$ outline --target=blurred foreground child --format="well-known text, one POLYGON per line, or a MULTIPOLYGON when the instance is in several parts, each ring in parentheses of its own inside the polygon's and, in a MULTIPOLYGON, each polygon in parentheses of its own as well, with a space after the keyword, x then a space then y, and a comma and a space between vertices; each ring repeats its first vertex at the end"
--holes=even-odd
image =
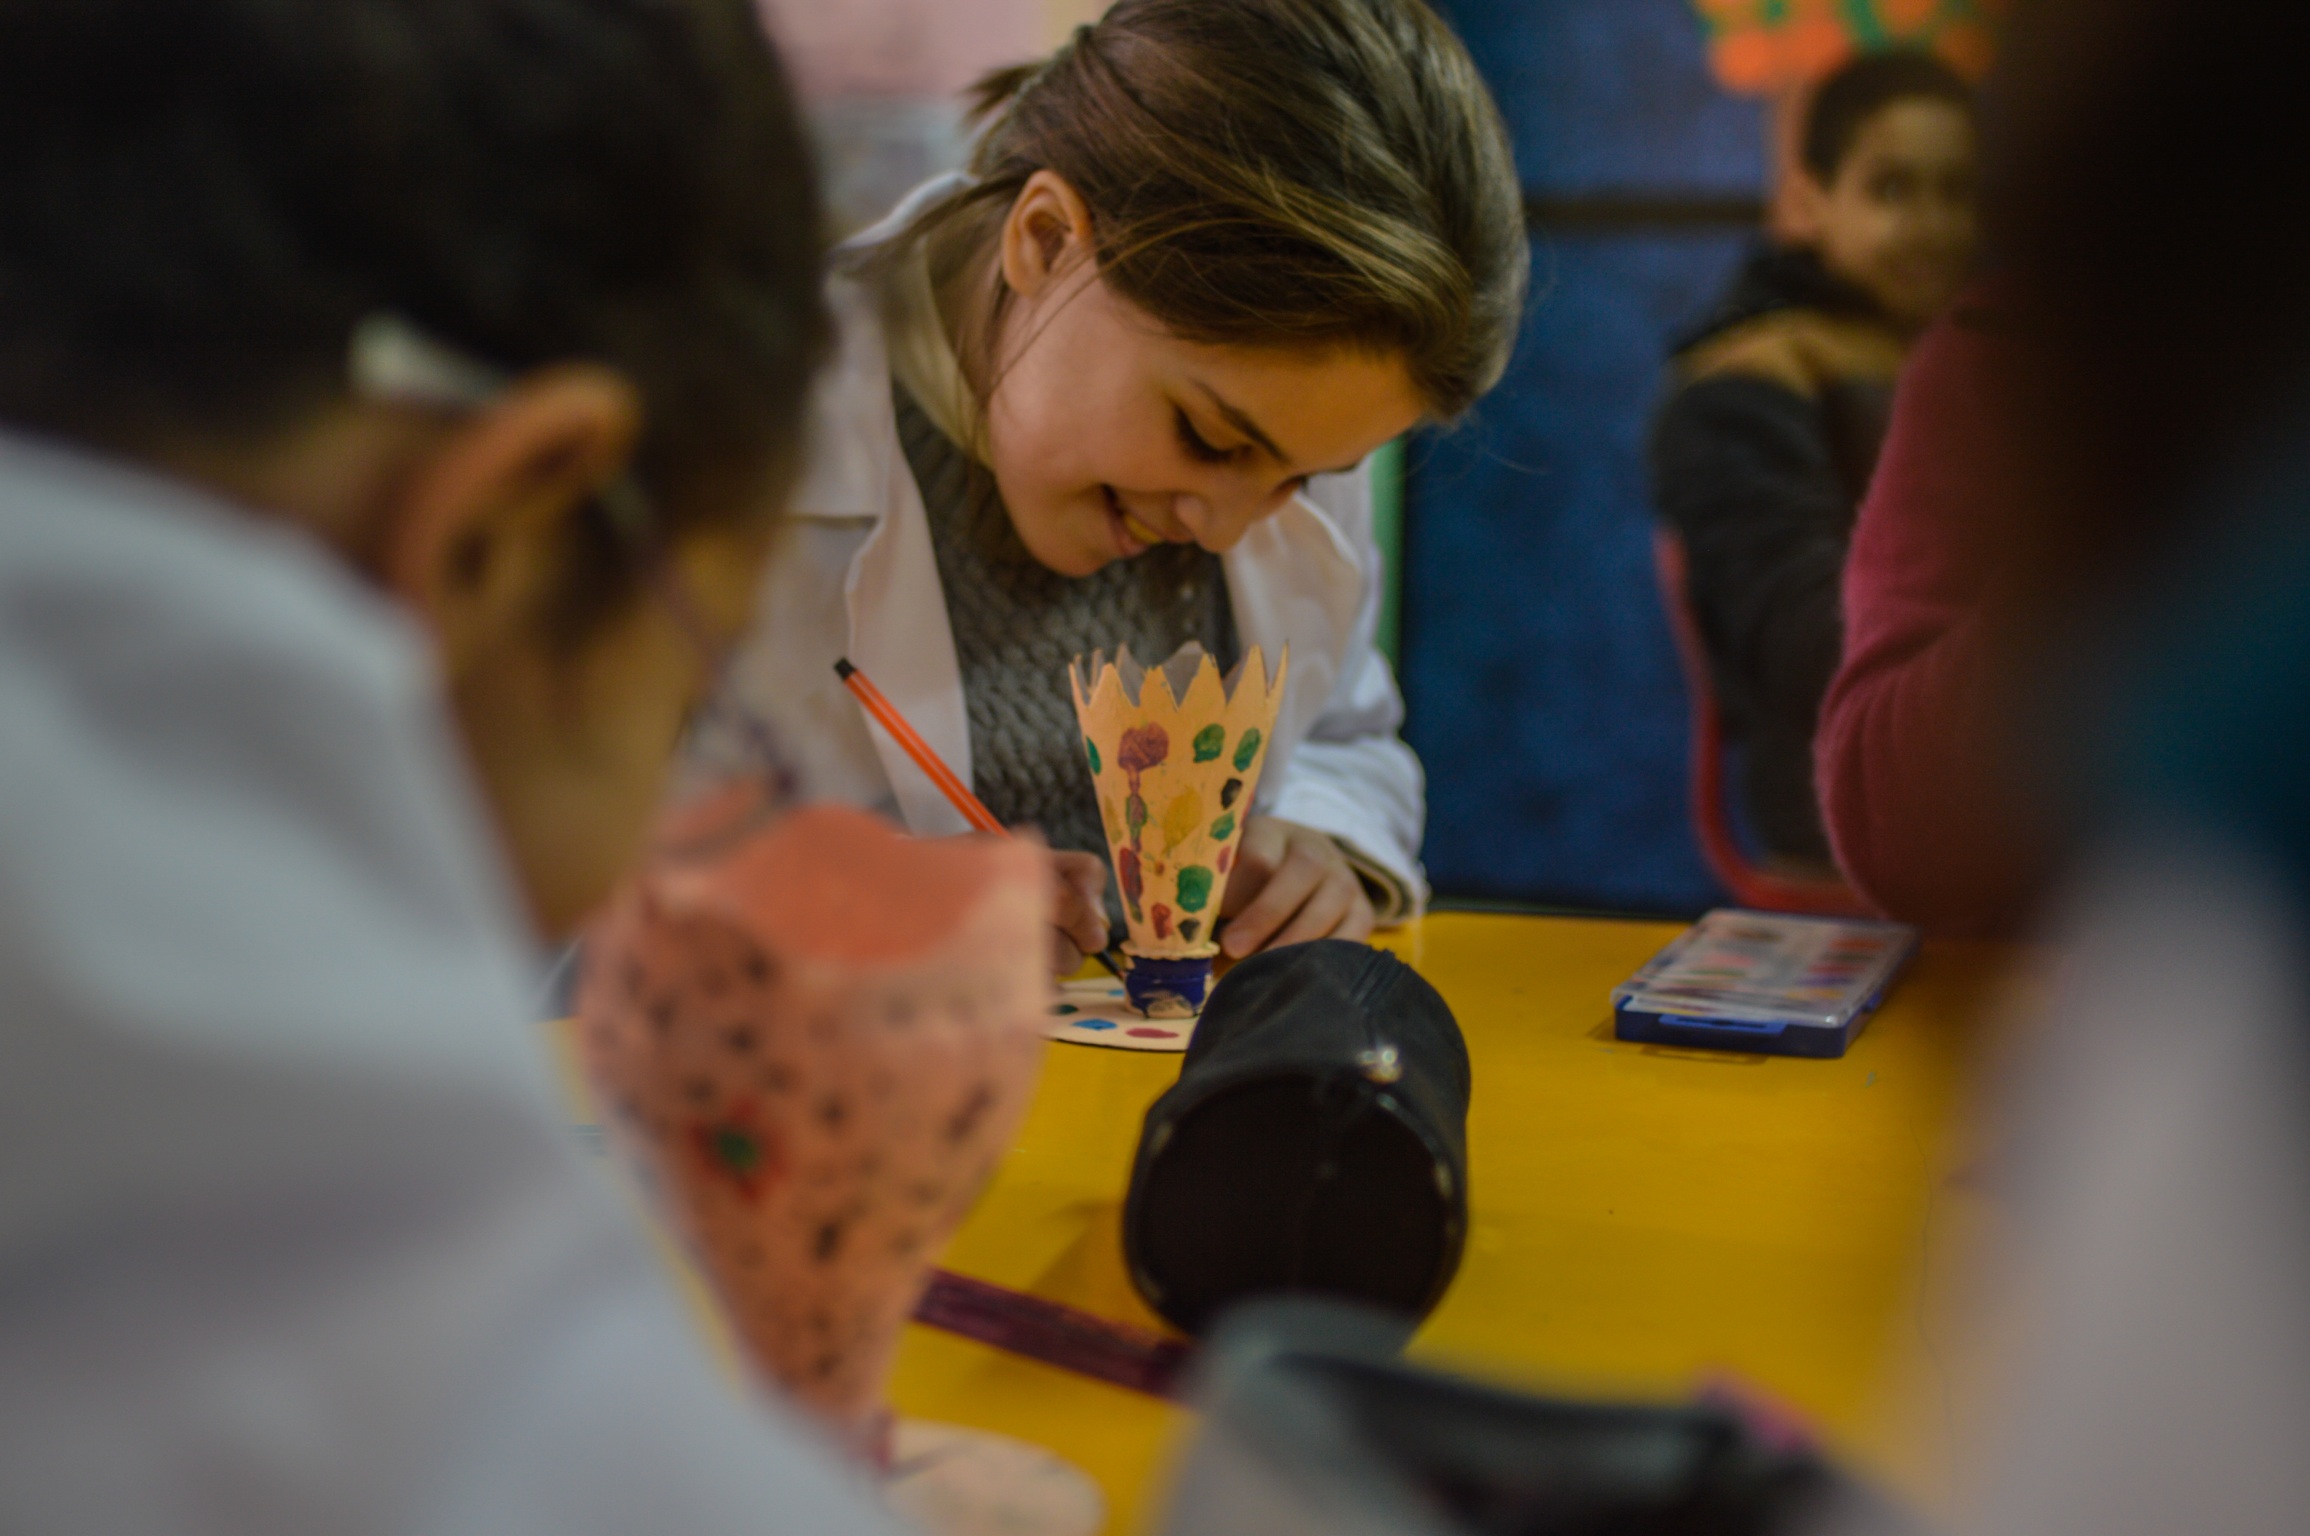
POLYGON ((2021 1104, 2010 1179, 2009 1331, 1989 1354, 2004 1377, 2000 1410, 1976 1426, 1982 1479, 1968 1531, 2036 1536, 2229 1536, 2310 1529, 2310 1196, 2310 286, 2310 227, 2283 215, 2310 194, 2310 104, 2296 84, 2310 13, 2280 0, 2043 0, 2021 12, 2004 82, 1991 205, 1995 242, 2027 302, 1972 388, 2026 451, 2021 495, 2005 501, 1998 584, 1983 590, 1996 683, 2063 872, 2063 992, 2021 1104), (2142 192, 2188 186, 2187 216, 2142 192))
POLYGON ((0 1529, 117 1533, 876 1531, 882 1519, 800 1432, 739 1401, 702 1350, 631 1216, 571 1150, 527 1032, 534 932, 568 925, 631 857, 713 634, 737 627, 823 333, 809 164, 787 92, 742 0, 88 0, 0 5, 0 1097, 0 1529))
POLYGON ((1738 751, 1747 820, 1771 861, 1794 872, 1825 873, 1831 855, 1814 802, 1811 761, 1815 716, 1839 654, 1838 586, 1848 538, 1884 436, 1893 380, 1914 337, 1957 292, 1973 260, 1975 131, 1969 89, 1945 64, 1919 53, 1884 53, 1856 59, 1819 86, 1804 123, 1797 189, 1798 239, 1755 255, 1709 320, 1677 344, 1674 387, 1656 425, 1652 456, 1659 513, 1686 544, 1691 599, 1711 659, 1728 735, 1738 751))

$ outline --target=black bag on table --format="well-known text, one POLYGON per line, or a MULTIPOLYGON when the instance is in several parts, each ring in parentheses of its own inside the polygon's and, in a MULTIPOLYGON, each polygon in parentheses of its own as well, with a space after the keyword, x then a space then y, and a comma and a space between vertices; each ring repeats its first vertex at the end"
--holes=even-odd
POLYGON ((1148 1111, 1123 1219, 1126 1256, 1133 1284, 1156 1312, 1194 1334, 1232 1302, 1279 1291, 1358 1299, 1416 1322, 1438 1303, 1460 1263, 1467 1218, 1466 1116, 1472 1080, 1459 1027, 1436 989, 1392 955, 1359 944, 1328 940, 1263 953, 1236 966, 1213 988, 1176 1084, 1148 1111))

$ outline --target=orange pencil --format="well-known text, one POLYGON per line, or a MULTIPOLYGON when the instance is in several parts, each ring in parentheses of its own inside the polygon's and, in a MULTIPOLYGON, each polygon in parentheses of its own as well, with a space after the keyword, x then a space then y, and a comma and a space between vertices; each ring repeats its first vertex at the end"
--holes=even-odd
POLYGON ((835 662, 835 671, 844 684, 971 824, 981 831, 1008 836, 1007 830, 919 735, 874 684, 845 657, 835 662))
MULTIPOLYGON (((834 663, 837 675, 872 717, 878 721, 951 802, 978 830, 1008 837, 1008 831, 908 723, 880 690, 845 657, 834 663)), ((1119 979, 1124 968, 1111 950, 1092 954, 1091 958, 1119 979)))

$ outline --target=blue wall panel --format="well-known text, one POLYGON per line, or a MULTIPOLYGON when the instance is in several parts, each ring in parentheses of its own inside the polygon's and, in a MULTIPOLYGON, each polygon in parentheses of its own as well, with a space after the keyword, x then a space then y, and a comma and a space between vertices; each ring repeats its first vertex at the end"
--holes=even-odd
MULTIPOLYGON (((1440 892, 1610 909, 1691 912, 1718 898, 1698 855, 1685 804, 1686 703, 1651 570, 1645 441, 1668 336, 1709 305, 1750 238, 1739 230, 1655 230, 1540 237, 1535 246, 1536 303, 1508 378, 1463 427, 1418 441, 1410 457, 1406 518, 1403 676, 1411 716, 1406 731, 1430 770, 1429 868, 1440 892)), ((1685 0, 1454 0, 1445 7, 1502 99, 1528 191, 1545 199, 1605 194, 1643 199, 1761 194, 1765 137, 1757 106, 1722 96, 1706 73, 1701 28, 1685 0)))
POLYGON ((1429 869, 1442 892, 1631 910, 1688 911, 1707 905, 1715 890, 1696 853, 1685 804, 1686 703, 1652 575, 1644 439, 1659 383, 1660 338, 1713 296, 1743 246, 1739 235, 1712 238, 1585 238, 1555 243, 1556 287, 1530 323, 1509 377, 1467 425, 1414 446, 1407 517, 1405 686, 1411 709, 1408 733, 1430 771, 1429 869))
POLYGON ((1767 133, 1759 103, 1725 95, 1707 72, 1704 31, 1688 0, 1440 0, 1436 7, 1458 30, 1494 91, 1511 132, 1524 184, 1552 195, 1606 192, 1756 194, 1766 180, 1767 133))

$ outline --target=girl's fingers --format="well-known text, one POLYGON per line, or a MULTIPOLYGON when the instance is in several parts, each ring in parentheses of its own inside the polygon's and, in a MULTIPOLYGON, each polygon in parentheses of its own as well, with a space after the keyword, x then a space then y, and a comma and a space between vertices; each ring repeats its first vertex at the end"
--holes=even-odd
POLYGON ((1057 850, 1051 853, 1057 884, 1054 923, 1059 932, 1077 953, 1077 965, 1082 955, 1106 949, 1109 934, 1105 904, 1106 864, 1101 858, 1077 851, 1057 850))
POLYGON ((1239 959, 1269 945, 1275 935, 1325 879, 1325 864, 1302 846, 1295 845, 1253 899, 1229 921, 1223 945, 1228 954, 1239 959))
POLYGON ((1330 937, 1352 937, 1346 930, 1354 919, 1357 906, 1362 905, 1368 914, 1369 904, 1363 897, 1360 884, 1351 871, 1333 868, 1302 906, 1289 924, 1269 945, 1273 948, 1330 937))
POLYGON ((1103 904, 1084 901, 1079 893, 1073 893, 1070 899, 1062 901, 1057 922, 1058 931, 1077 949, 1086 954, 1104 950, 1108 939, 1108 924, 1103 904))
POLYGON ((1290 845, 1287 826, 1274 818, 1254 817, 1247 822, 1236 856, 1234 873, 1229 882, 1222 904, 1221 917, 1231 919, 1251 905, 1252 898, 1264 889, 1274 870, 1283 862, 1290 845))

